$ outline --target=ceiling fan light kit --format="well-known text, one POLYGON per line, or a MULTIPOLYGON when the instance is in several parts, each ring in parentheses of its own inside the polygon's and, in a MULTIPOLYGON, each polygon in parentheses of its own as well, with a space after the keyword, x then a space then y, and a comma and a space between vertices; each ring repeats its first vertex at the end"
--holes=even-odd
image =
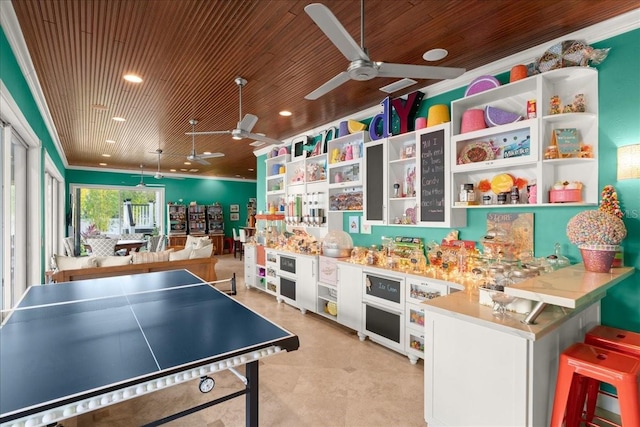
POLYGON ((346 72, 342 72, 307 95, 304 99, 315 100, 350 80, 367 81, 377 77, 431 79, 448 79, 458 77, 464 73, 466 69, 460 68, 442 67, 407 64, 400 64, 377 62, 371 60, 364 45, 364 0, 361 0, 361 45, 358 45, 329 9, 325 5, 315 2, 304 7, 305 11, 327 37, 345 57, 350 62, 346 72))

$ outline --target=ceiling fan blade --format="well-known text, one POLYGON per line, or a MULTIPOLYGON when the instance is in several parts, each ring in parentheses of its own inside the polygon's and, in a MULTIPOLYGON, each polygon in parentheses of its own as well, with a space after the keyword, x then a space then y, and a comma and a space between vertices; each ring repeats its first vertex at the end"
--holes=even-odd
POLYGON ((333 78, 325 83, 321 86, 307 95, 306 94, 305 99, 310 100, 315 100, 338 87, 343 84, 350 80, 350 75, 346 72, 341 72, 333 78))
POLYGON ((207 154, 203 154, 198 156, 200 159, 215 158, 224 157, 225 155, 224 153, 218 152, 214 152, 216 153, 207 154))
POLYGON ((249 139, 251 139, 264 142, 268 144, 281 144, 284 142, 279 140, 271 138, 268 137, 263 135, 251 133, 245 132, 247 133, 243 133, 243 137, 249 139))
POLYGON ((305 11, 321 30, 340 51, 349 61, 354 61, 360 59, 369 60, 368 56, 363 50, 355 41, 333 14, 325 5, 318 3, 313 3, 304 7, 305 11))
POLYGON ((224 134, 231 134, 231 131, 229 130, 225 131, 206 131, 192 132, 188 132, 184 134, 187 135, 191 135, 189 136, 196 135, 205 135, 224 134))
POLYGON ((257 122, 258 121, 258 117, 252 114, 245 114, 245 115, 240 122, 239 122, 237 127, 241 130, 247 132, 251 132, 251 131, 257 122))
POLYGON ((211 165, 211 163, 198 156, 199 157, 194 158, 193 160, 201 164, 202 165, 211 165))
POLYGON ((427 79, 452 79, 461 76, 466 70, 462 68, 431 66, 427 66, 406 64, 382 63, 378 63, 378 77, 410 78, 427 79))

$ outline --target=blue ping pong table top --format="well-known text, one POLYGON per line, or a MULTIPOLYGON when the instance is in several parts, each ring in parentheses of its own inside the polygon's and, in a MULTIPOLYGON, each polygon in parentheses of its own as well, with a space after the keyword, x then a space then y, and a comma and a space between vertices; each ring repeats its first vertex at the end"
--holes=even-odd
POLYGON ((17 307, 47 306, 13 311, 0 330, 0 423, 93 396, 227 358, 276 345, 288 351, 296 350, 299 346, 298 337, 254 312, 185 270, 169 271, 30 287, 17 307), (64 301, 87 300, 67 305, 64 301), (190 284, 200 285, 167 289, 190 284))

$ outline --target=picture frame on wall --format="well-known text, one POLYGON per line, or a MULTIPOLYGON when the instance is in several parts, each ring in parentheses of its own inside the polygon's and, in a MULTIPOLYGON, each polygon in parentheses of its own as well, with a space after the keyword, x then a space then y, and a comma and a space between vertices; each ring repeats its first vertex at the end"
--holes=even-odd
POLYGON ((239 221, 239 213, 231 213, 230 216, 230 220, 233 221, 239 221))
POLYGON ((239 212, 239 204, 231 204, 230 207, 230 212, 239 212))

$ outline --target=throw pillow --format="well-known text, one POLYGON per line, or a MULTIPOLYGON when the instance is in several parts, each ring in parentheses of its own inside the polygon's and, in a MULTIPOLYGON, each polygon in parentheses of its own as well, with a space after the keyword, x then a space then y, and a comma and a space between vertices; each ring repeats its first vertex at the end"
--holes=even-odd
POLYGON ((169 261, 169 255, 174 249, 169 249, 164 251, 158 252, 133 252, 132 264, 138 264, 154 262, 162 262, 169 261))
POLYGON ((98 266, 94 257, 70 257, 58 255, 54 255, 55 259, 55 263, 59 271, 67 270, 71 270, 85 268, 90 268, 98 266))
POLYGON ((190 259, 201 258, 206 258, 211 256, 213 248, 213 245, 209 244, 209 245, 196 249, 193 249, 189 257, 190 259))
POLYGON ((172 252, 169 255, 169 261, 174 261, 190 259, 189 258, 192 251, 192 248, 187 246, 185 249, 180 250, 172 252))
POLYGON ((130 264, 132 259, 132 254, 127 256, 109 256, 95 257, 98 267, 104 267, 119 266, 126 265, 130 264))
POLYGON ((200 239, 194 247, 194 249, 198 249, 203 248, 207 246, 211 246, 212 245, 212 241, 207 237, 204 237, 200 239))

